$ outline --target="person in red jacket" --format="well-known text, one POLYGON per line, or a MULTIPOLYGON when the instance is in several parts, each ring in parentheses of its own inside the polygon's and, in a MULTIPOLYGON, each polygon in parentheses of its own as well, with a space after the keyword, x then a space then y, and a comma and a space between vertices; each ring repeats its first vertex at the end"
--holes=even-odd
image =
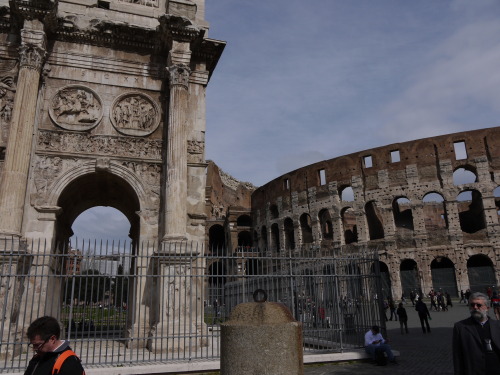
POLYGON ((33 357, 30 361, 24 375, 52 375, 54 368, 58 369, 57 375, 85 375, 84 369, 80 362, 79 358, 72 352, 68 341, 60 340, 60 326, 58 322, 55 318, 48 316, 44 316, 33 321, 28 328, 27 335, 31 346, 35 353, 33 357))

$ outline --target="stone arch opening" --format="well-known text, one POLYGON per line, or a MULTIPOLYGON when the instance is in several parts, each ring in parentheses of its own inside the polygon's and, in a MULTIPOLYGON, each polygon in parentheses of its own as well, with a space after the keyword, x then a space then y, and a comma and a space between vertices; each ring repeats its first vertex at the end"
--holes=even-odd
POLYGON ((382 216, 376 202, 374 201, 369 201, 365 206, 365 210, 366 216, 369 232, 370 240, 384 239, 384 232, 382 216))
POLYGON ((279 251, 281 247, 280 242, 280 236, 279 227, 277 223, 275 223, 271 225, 271 242, 272 250, 277 251, 279 251))
POLYGON ((341 201, 346 202, 353 202, 354 200, 354 195, 353 188, 350 186, 346 186, 339 189, 339 193, 341 201))
POLYGON ((286 218, 284 222, 285 242, 285 249, 295 249, 295 242, 294 227, 293 220, 290 218, 286 218))
POLYGON ((401 197, 394 199, 392 204, 393 210, 394 219, 396 228, 408 229, 413 231, 414 229, 413 217, 412 212, 411 203, 409 199, 405 197, 401 197))
MULTIPOLYGON (((393 297, 392 296, 392 291, 391 280, 389 270, 387 264, 381 261, 377 261, 379 266, 380 273, 381 279, 381 283, 382 297, 385 298, 389 296, 393 297)), ((371 267, 371 273, 375 275, 376 267, 375 263, 373 263, 371 267)))
POLYGON ((493 193, 495 201, 495 205, 497 210, 497 214, 500 215, 500 186, 499 186, 495 188, 493 193))
POLYGON ((328 210, 329 209, 323 209, 319 212, 318 216, 320 223, 322 236, 324 240, 332 240, 333 238, 333 226, 330 214, 328 210))
POLYGON ((269 211, 270 209, 270 213, 271 219, 278 219, 279 217, 279 211, 277 205, 271 205, 269 211))
POLYGON ((252 237, 249 231, 242 231, 238 233, 238 247, 251 247, 253 243, 252 241, 252 237))
POLYGON ((342 222, 344 233, 344 239, 346 244, 350 244, 353 243, 358 242, 358 233, 355 213, 353 209, 349 207, 343 209, 341 213, 342 222))
POLYGON ((487 288, 491 287, 495 288, 497 284, 494 270, 493 263, 490 258, 486 255, 482 254, 478 254, 470 257, 467 262, 467 268, 469 280, 470 288, 471 292, 481 292, 486 293, 487 288))
POLYGON ((123 213, 130 223, 130 231, 129 235, 135 247, 138 242, 140 234, 140 223, 139 216, 135 213, 141 209, 139 199, 136 193, 129 183, 122 178, 113 174, 106 172, 95 172, 83 175, 76 178, 67 185, 62 191, 57 201, 57 205, 62 208, 61 213, 58 217, 56 223, 56 240, 60 243, 66 243, 73 233, 71 228, 76 218, 83 212, 91 208, 98 206, 108 206, 116 209, 123 213))
POLYGON ((486 223, 482 197, 480 192, 476 190, 467 190, 460 193, 457 197, 457 203, 461 230, 466 233, 472 234, 486 228, 486 223))
POLYGON ((432 285, 434 290, 437 291, 447 292, 451 295, 457 297, 458 295, 458 289, 456 279, 455 267, 453 262, 448 258, 439 256, 434 259, 431 263, 430 268, 431 266, 432 285))
POLYGON ((242 215, 237 218, 237 224, 240 228, 241 226, 245 227, 251 227, 252 225, 252 220, 250 216, 248 215, 242 215))
POLYGON ((447 230, 448 226, 448 220, 445 201, 441 194, 435 192, 431 192, 426 194, 423 198, 424 221, 427 232, 433 235, 428 236, 428 240, 437 245, 444 240, 445 242, 448 238, 448 234, 447 230))
POLYGON ((209 286, 208 291, 208 300, 211 305, 216 309, 224 304, 224 286, 227 280, 227 270, 224 264, 221 260, 219 260, 212 263, 208 268, 208 282, 209 286))
POLYGON ((406 259, 401 262, 400 267, 400 274, 402 291, 405 295, 409 296, 411 291, 418 292, 421 297, 422 295, 421 287, 418 268, 416 261, 412 259, 406 259))
POLYGON ((261 243, 261 248, 263 249, 267 249, 268 245, 267 232, 267 228, 266 226, 262 226, 261 231, 260 239, 261 243))
POLYGON ((212 254, 226 254, 226 244, 224 227, 219 224, 215 224, 210 227, 209 232, 209 249, 212 254))
POLYGON ((478 181, 477 174, 477 173, 474 167, 466 165, 467 166, 463 166, 459 167, 454 171, 453 176, 453 184, 456 185, 460 185, 474 183, 478 181))
POLYGON ((304 244, 308 244, 313 243, 313 238, 312 227, 311 218, 309 214, 305 213, 300 216, 300 223, 302 235, 302 240, 304 244))
POLYGON ((363 295, 363 291, 361 273, 359 266, 353 263, 348 263, 345 267, 344 271, 347 276, 345 285, 346 289, 344 295, 352 299, 357 299, 363 295))

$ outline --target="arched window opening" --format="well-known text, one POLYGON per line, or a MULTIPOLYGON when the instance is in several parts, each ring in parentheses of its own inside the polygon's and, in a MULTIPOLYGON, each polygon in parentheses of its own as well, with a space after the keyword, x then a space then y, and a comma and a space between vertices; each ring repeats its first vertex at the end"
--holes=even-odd
POLYGON ((300 218, 300 222, 302 234, 302 239, 304 244, 308 244, 313 243, 313 238, 311 222, 311 218, 309 214, 303 213, 300 218))
POLYGON ((276 223, 271 225, 271 243, 272 249, 273 251, 277 251, 279 252, 281 248, 280 241, 280 236, 278 223, 277 225, 276 223))
POLYGON ((497 283, 493 266, 493 263, 489 257, 483 254, 479 254, 470 257, 467 262, 467 268, 469 280, 470 288, 471 292, 479 292, 486 293, 488 288, 496 287, 497 283))
POLYGON ((242 215, 237 218, 237 223, 238 227, 251 227, 252 225, 252 221, 250 216, 248 215, 242 215))
POLYGON ((467 169, 463 167, 456 169, 453 174, 453 181, 454 185, 460 185, 473 183, 477 182, 477 176, 475 172, 469 169, 467 169))
POLYGON ((405 229, 414 230, 413 218, 410 200, 404 197, 400 197, 393 201, 393 211, 395 223, 396 227, 405 229))
POLYGON ((369 232, 370 240, 384 239, 384 233, 383 222, 381 214, 379 209, 377 206, 375 201, 369 201, 365 206, 365 210, 369 232))
POLYGON ((356 217, 353 208, 347 208, 342 211, 341 217, 342 215, 342 222, 344 231, 344 235, 345 243, 348 244, 358 242, 358 233, 356 221, 356 217))
POLYGON ((448 228, 448 222, 445 203, 443 196, 437 193, 427 193, 423 199, 424 207, 423 207, 425 218, 424 218, 426 230, 434 236, 441 237, 446 237, 447 233, 446 228, 448 228))
POLYGON ((279 217, 279 213, 277 205, 271 205, 270 208, 270 213, 271 219, 277 219, 279 217))
POLYGON ((226 249, 225 232, 223 226, 218 224, 214 224, 216 225, 211 226, 209 230, 209 249, 212 254, 222 255, 226 253, 226 249))
POLYGON ((497 210, 497 214, 500 215, 500 186, 497 186, 494 191, 495 203, 497 210))
POLYGON ((249 231, 242 231, 238 233, 238 247, 243 248, 248 248, 252 247, 252 243, 253 244, 251 235, 249 231))
POLYGON ((431 267, 432 284, 435 291, 447 292, 454 297, 458 297, 458 291, 456 279, 455 268, 453 262, 449 258, 445 257, 436 257, 431 263, 430 267, 431 267))
POLYGON ((267 232, 267 230, 266 226, 262 226, 261 231, 261 238, 260 236, 261 244, 261 249, 267 249, 268 245, 267 232))
POLYGON ((295 249, 295 243, 294 226, 293 222, 291 218, 286 218, 284 222, 285 242, 285 249, 295 249))
POLYGON ((417 265, 415 261, 411 259, 406 259, 401 262, 400 271, 401 285, 403 293, 407 296, 409 296, 411 291, 415 292, 422 296, 422 292, 420 282, 419 273, 417 265))
POLYGON ((354 200, 354 195, 353 188, 350 186, 348 186, 340 190, 340 197, 341 201, 348 202, 353 202, 354 200))
POLYGON ((346 289, 344 295, 350 298, 354 299, 359 298, 362 294, 363 296, 362 279, 360 269, 356 264, 350 263, 345 268, 345 274, 348 275, 346 282, 346 289))
MULTIPOLYGON (((379 261, 377 261, 379 267, 381 279, 381 284, 382 294, 383 298, 386 298, 390 296, 392 297, 392 291, 390 275, 388 267, 386 263, 379 261)), ((376 265, 374 262, 371 267, 371 273, 375 275, 376 267, 375 269, 376 265)))
POLYGON ((483 203, 481 194, 476 190, 469 190, 460 193, 457 197, 457 202, 459 214, 459 218, 461 229, 463 232, 471 234, 486 228, 486 224, 483 203))
POLYGON ((222 261, 217 261, 208 266, 208 282, 209 286, 208 291, 208 304, 214 310, 212 316, 216 319, 219 314, 220 307, 224 305, 224 287, 226 283, 227 279, 227 271, 222 261))
POLYGON ((324 209, 320 211, 318 216, 320 221, 322 235, 323 239, 328 240, 329 240, 333 239, 333 227, 330 214, 328 210, 324 209))

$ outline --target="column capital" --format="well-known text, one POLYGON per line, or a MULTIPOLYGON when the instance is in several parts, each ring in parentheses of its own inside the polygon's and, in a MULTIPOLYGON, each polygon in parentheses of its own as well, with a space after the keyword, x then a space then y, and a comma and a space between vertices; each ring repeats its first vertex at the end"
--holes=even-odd
POLYGON ((175 64, 177 65, 172 65, 166 68, 168 73, 169 73, 169 77, 170 87, 177 86, 181 86, 187 89, 188 87, 189 79, 191 71, 187 65, 181 64, 175 64))
POLYGON ((21 45, 19 48, 20 62, 20 66, 36 70, 40 72, 46 55, 46 34, 42 31, 37 30, 21 29, 21 45))

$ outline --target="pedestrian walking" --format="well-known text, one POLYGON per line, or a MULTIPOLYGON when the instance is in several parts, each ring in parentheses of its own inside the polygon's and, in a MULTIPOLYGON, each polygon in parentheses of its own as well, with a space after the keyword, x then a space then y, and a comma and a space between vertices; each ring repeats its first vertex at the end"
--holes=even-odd
POLYGON ((399 303, 398 308, 396 312, 399 318, 401 334, 404 334, 404 332, 409 333, 408 326, 408 316, 406 310, 403 306, 403 303, 399 303))
POLYGON ((429 324, 428 320, 431 319, 430 313, 426 305, 422 300, 423 299, 419 299, 416 304, 415 309, 418 313, 423 333, 431 333, 430 325, 429 324))

